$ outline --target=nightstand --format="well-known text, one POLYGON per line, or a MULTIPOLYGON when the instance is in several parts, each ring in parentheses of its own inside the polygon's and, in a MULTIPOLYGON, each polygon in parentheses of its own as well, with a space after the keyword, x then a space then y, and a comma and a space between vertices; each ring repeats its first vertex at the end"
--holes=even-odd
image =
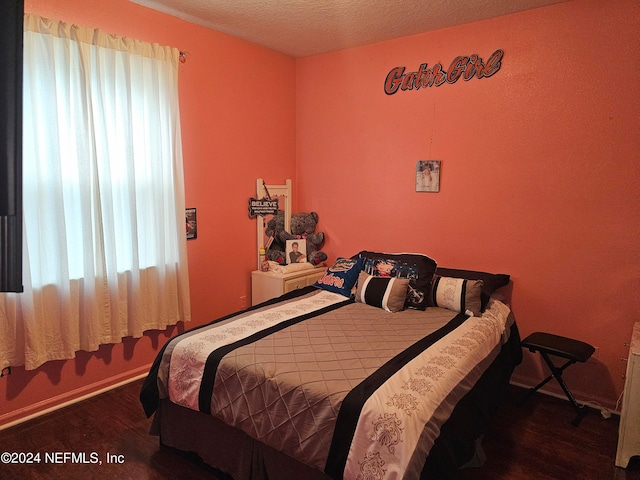
POLYGON ((318 267, 286 273, 265 272, 258 270, 252 271, 251 275, 252 281, 252 306, 300 288, 314 284, 316 280, 323 276, 326 271, 326 267, 318 267))

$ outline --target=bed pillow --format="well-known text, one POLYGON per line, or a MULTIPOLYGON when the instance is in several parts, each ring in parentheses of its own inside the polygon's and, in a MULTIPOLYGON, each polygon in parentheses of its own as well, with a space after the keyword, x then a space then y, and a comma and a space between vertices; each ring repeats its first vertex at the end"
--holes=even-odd
POLYGON ((481 309, 484 310, 490 298, 494 291, 509 284, 510 278, 509 274, 495 274, 486 272, 454 269, 444 268, 438 267, 436 271, 436 275, 449 277, 462 278, 472 280, 482 280, 483 283, 481 297, 481 309))
POLYGON ((366 251, 361 251, 358 256, 364 259, 363 271, 373 276, 404 278, 409 279, 409 283, 405 307, 423 310, 429 305, 428 298, 434 273, 436 269, 436 262, 425 255, 420 254, 400 253, 394 254, 366 251))
POLYGON ((351 296, 351 292, 358 279, 358 276, 362 269, 363 259, 344 258, 339 257, 333 265, 328 268, 324 275, 315 282, 314 286, 349 297, 351 296))
POLYGON ((465 313, 471 316, 479 316, 481 313, 481 292, 483 284, 482 280, 472 280, 450 277, 443 277, 436 275, 433 282, 430 301, 433 306, 444 308, 460 313, 465 313))
POLYGON ((404 309, 409 281, 408 279, 389 277, 378 277, 370 275, 363 271, 359 275, 357 283, 357 290, 355 298, 356 302, 363 303, 383 309, 389 312, 398 312, 404 309))

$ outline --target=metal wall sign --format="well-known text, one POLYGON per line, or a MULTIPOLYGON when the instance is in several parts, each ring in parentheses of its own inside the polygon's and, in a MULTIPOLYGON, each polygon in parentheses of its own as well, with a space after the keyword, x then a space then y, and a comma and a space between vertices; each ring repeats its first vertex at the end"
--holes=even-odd
POLYGON ((387 95, 393 95, 399 91, 414 90, 447 84, 453 84, 461 78, 466 82, 474 78, 484 78, 492 76, 500 70, 505 51, 499 49, 492 53, 486 61, 476 54, 456 57, 445 71, 440 63, 436 63, 433 67, 429 68, 427 63, 421 64, 418 71, 405 73, 406 67, 396 67, 390 70, 385 79, 384 90, 387 95))

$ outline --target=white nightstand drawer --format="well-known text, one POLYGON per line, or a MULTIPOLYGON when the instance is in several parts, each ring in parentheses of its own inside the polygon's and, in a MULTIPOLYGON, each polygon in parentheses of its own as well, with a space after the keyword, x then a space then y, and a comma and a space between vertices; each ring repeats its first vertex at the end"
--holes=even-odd
POLYGON ((287 273, 262 272, 257 270, 252 272, 252 306, 270 299, 303 287, 311 285, 326 272, 326 267, 318 267, 287 273))

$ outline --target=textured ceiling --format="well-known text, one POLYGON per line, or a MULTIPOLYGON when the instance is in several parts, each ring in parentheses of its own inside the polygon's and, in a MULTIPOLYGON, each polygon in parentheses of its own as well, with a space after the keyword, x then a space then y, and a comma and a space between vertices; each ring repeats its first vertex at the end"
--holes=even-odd
POLYGON ((439 29, 563 2, 569 0, 131 0, 131 1, 181 18, 281 52, 296 58, 313 55, 439 29))

